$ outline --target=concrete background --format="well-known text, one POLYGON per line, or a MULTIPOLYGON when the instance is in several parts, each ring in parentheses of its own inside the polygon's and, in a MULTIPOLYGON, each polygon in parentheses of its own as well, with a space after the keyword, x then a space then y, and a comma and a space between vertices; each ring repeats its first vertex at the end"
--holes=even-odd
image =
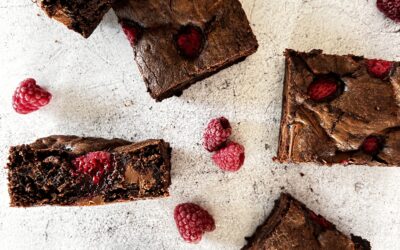
POLYGON ((244 245, 244 237, 250 235, 269 213, 281 190, 287 190, 317 212, 323 214, 344 232, 360 235, 370 240, 374 249, 400 249, 400 195, 400 169, 360 167, 320 167, 312 165, 277 165, 270 160, 276 153, 281 107, 281 96, 284 64, 282 53, 286 47, 302 50, 318 48, 330 53, 350 53, 393 60, 400 60, 400 26, 384 18, 378 11, 373 0, 241 0, 260 44, 258 52, 247 60, 193 86, 180 97, 156 103, 148 95, 132 57, 132 51, 119 26, 114 14, 111 10, 88 41, 45 16, 37 6, 28 0, 2 0, 0 6, 0 164, 5 167, 9 145, 32 142, 36 138, 53 134, 73 134, 91 136, 120 137, 137 141, 148 138, 165 138, 174 147, 171 194, 169 199, 136 202, 98 207, 46 207, 26 209, 8 208, 9 200, 6 185, 6 170, 0 170, 0 249, 238 249, 244 245), (234 126, 234 139, 246 146, 246 159, 244 167, 238 173, 224 173, 213 165, 209 155, 201 146, 202 131, 209 119, 221 115, 228 117, 234 126), (200 203, 215 217, 217 230, 207 234, 198 246, 184 243, 178 234, 173 219, 173 209, 177 203, 190 201, 200 203), (18 83, 28 77, 34 77, 55 96, 50 105, 38 112, 25 116, 16 114, 11 107, 11 96, 18 83))

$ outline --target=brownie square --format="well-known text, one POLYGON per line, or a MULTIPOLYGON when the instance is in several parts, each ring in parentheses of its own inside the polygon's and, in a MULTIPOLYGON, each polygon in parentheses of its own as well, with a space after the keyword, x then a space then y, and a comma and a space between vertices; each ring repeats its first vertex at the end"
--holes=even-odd
POLYGON ((258 44, 241 5, 238 0, 224 0, 218 1, 210 0, 176 1, 154 0, 120 0, 113 7, 133 47, 135 59, 151 96, 158 101, 165 99, 174 95, 178 95, 192 84, 244 59, 257 50, 258 44))
POLYGON ((370 243, 358 236, 351 235, 350 238, 337 230, 333 224, 320 215, 318 215, 309 209, 303 204, 288 194, 282 194, 280 198, 276 201, 274 209, 264 223, 258 227, 252 237, 247 238, 248 244, 241 249, 246 250, 259 250, 263 249, 268 250, 272 249, 277 250, 300 250, 302 249, 313 250, 371 250, 370 243))
POLYGON ((103 17, 110 8, 114 0, 69 0, 65 1, 61 0, 39 0, 38 2, 40 6, 50 18, 52 18, 64 24, 69 28, 81 34, 83 37, 88 38, 96 28, 101 21, 103 17))
POLYGON ((134 143, 119 139, 86 138, 74 136, 52 136, 42 138, 28 145, 11 146, 8 167, 9 192, 11 199, 11 206, 20 207, 47 205, 96 205, 141 199, 156 198, 169 196, 168 188, 171 182, 170 177, 170 161, 171 149, 168 144, 162 140, 149 140, 142 142, 134 143))
POLYGON ((314 162, 322 164, 359 164, 389 166, 400 166, 400 72, 399 63, 374 59, 369 59, 352 55, 331 55, 323 54, 321 50, 316 50, 306 53, 287 50, 285 54, 286 58, 286 66, 283 95, 283 105, 279 144, 277 160, 281 162, 314 162))

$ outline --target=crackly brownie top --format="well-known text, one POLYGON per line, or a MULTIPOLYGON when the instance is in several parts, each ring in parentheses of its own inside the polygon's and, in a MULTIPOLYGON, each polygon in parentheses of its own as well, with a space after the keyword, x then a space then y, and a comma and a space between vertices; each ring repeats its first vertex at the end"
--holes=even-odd
POLYGON ((12 206, 26 206, 50 204, 65 205, 79 205, 102 204, 108 202, 167 196, 170 183, 170 145, 162 140, 149 140, 137 143, 133 143, 119 139, 86 138, 74 136, 51 136, 37 140, 33 144, 11 147, 8 166, 9 172, 9 188, 12 206))
POLYGON ((39 0, 39 4, 49 17, 53 18, 65 24, 69 28, 79 33, 86 38, 89 37, 94 30, 100 22, 104 15, 111 7, 111 4, 115 1, 113 0, 43 0, 39 0))
POLYGON ((131 29, 128 36, 134 45, 136 60, 142 73, 151 95, 157 99, 163 99, 174 88, 186 85, 196 78, 203 77, 231 64, 255 51, 258 45, 250 27, 246 16, 238 0, 195 0, 191 1, 181 0, 166 1, 162 0, 120 0, 113 7, 122 24, 124 29, 131 29))
POLYGON ((293 249, 326 250, 371 250, 369 242, 357 236, 348 237, 337 230, 334 225, 321 216, 316 214, 310 210, 303 204, 287 194, 282 194, 280 198, 276 203, 275 208, 264 224, 260 225, 253 236, 248 239, 248 244, 242 249, 251 250, 289 250, 293 249))
POLYGON ((368 59, 351 55, 343 56, 322 54, 322 51, 316 50, 309 53, 303 53, 286 50, 286 61, 287 65, 284 94, 284 99, 281 132, 281 143, 278 155, 278 160, 299 162, 310 161, 316 161, 324 163, 343 163, 396 165, 400 164, 400 68, 397 63, 373 59, 368 59))

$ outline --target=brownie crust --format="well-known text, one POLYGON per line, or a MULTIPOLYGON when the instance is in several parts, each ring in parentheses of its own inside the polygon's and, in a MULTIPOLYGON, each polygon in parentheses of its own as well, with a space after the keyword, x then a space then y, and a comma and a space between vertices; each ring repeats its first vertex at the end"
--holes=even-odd
POLYGON ((393 62, 393 66, 387 78, 380 79, 369 74, 366 66, 368 59, 352 55, 343 56, 323 54, 321 50, 314 50, 308 53, 292 51, 288 49, 285 54, 286 62, 279 144, 278 153, 276 160, 283 163, 291 162, 295 163, 312 162, 329 165, 334 163, 383 166, 398 166, 400 162, 400 68, 398 63, 393 62), (316 78, 327 75, 335 77, 344 84, 343 91, 329 101, 317 103, 311 100, 307 92, 308 87, 316 78), (372 135, 382 138, 382 150, 373 155, 365 153, 361 148, 365 139, 372 135))
POLYGON ((169 196, 168 189, 171 183, 170 174, 170 165, 171 149, 168 144, 162 140, 150 140, 134 143, 119 139, 88 138, 73 136, 52 136, 36 140, 33 144, 15 146, 10 149, 9 163, 7 164, 9 185, 10 202, 12 207, 24 207, 46 205, 98 205, 107 203, 169 196), (81 173, 77 173, 74 160, 89 153, 100 151, 110 153, 112 160, 112 168, 99 183, 94 183, 91 176, 81 173))
POLYGON ((64 24, 70 29, 80 33, 83 37, 88 38, 96 28, 101 21, 103 17, 110 8, 114 0, 70 0, 66 1, 58 0, 39 0, 38 2, 40 6, 50 18, 52 18, 64 24))
POLYGON ((174 95, 178 95, 192 84, 244 59, 257 50, 258 44, 239 0, 223 0, 219 1, 207 0, 184 1, 180 0, 171 1, 157 0, 122 0, 114 3, 113 8, 120 20, 135 23, 142 29, 140 39, 133 45, 135 59, 151 96, 158 101, 165 99, 174 95), (186 58, 180 54, 176 47, 175 37, 183 27, 190 25, 195 26, 203 32, 204 40, 201 53, 195 58, 186 58))
POLYGON ((280 198, 276 201, 275 206, 272 212, 265 222, 256 229, 256 231, 252 237, 247 238, 248 244, 241 249, 246 250, 259 250, 263 249, 267 250, 290 250, 294 249, 325 250, 335 250, 339 249, 348 250, 370 250, 371 247, 369 242, 357 236, 348 237, 342 233, 338 231, 334 225, 321 216, 308 209, 304 204, 298 201, 288 194, 282 194, 280 198))

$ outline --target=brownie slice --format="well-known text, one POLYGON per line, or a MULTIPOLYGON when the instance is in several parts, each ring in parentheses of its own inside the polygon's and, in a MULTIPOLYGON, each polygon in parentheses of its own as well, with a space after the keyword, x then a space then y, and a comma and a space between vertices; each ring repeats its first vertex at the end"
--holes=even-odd
POLYGON ((360 237, 351 235, 351 238, 338 231, 334 225, 321 216, 308 209, 305 205, 298 201, 288 194, 282 194, 279 200, 278 199, 272 212, 265 222, 257 228, 255 234, 251 237, 247 238, 248 244, 241 249, 246 250, 259 250, 263 249, 286 250, 296 249, 301 250, 305 249, 310 250, 317 250, 321 249, 328 250, 367 250, 371 249, 370 243, 360 237))
POLYGON ((120 0, 113 7, 134 49, 134 56, 151 96, 158 101, 176 95, 180 95, 182 91, 192 84, 244 59, 257 50, 258 44, 239 0, 223 0, 219 1, 209 0, 177 1, 153 0, 120 0))
POLYGON ((400 68, 398 63, 349 55, 344 56, 323 54, 321 50, 316 50, 306 53, 286 50, 286 67, 283 96, 283 105, 279 146, 277 160, 281 162, 316 162, 322 164, 359 164, 389 166, 398 166, 400 162, 400 68))
POLYGON ((140 199, 164 197, 169 196, 168 188, 171 182, 170 177, 170 159, 171 149, 168 144, 162 140, 149 140, 137 143, 133 143, 119 139, 108 140, 99 138, 85 138, 73 136, 52 136, 36 140, 33 144, 11 147, 8 167, 9 192, 11 199, 11 206, 24 207, 46 205, 98 205, 107 203, 140 199))
POLYGON ((40 6, 46 13, 49 17, 54 19, 66 25, 68 28, 80 33, 83 37, 88 38, 92 33, 101 21, 106 12, 110 9, 112 4, 116 0, 39 0, 38 2, 40 6))

